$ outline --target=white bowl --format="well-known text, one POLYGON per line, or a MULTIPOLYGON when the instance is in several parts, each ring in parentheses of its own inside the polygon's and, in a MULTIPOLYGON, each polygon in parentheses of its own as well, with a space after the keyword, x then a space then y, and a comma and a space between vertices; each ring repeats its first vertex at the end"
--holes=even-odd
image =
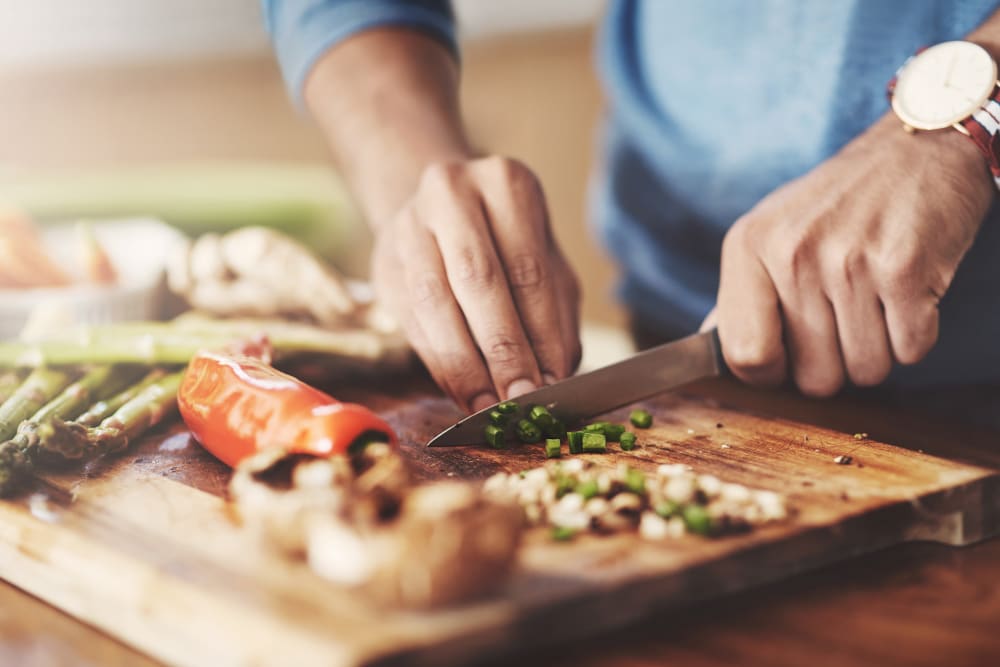
MULTIPOLYGON (((112 286, 76 285, 65 287, 22 289, 0 289, 0 340, 19 336, 30 318, 33 329, 81 324, 95 324, 144 319, 158 319, 165 295, 164 270, 168 256, 184 238, 178 231, 163 223, 152 219, 130 219, 91 223, 96 237, 109 256, 118 276, 118 284, 112 286)), ((73 267, 79 242, 74 224, 46 226, 43 230, 46 248, 61 266, 73 267)))

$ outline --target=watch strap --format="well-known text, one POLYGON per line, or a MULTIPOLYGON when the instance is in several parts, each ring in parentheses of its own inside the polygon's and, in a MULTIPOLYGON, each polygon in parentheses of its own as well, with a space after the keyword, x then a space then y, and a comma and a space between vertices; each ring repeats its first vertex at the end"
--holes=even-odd
POLYGON ((996 86, 990 97, 983 106, 969 117, 959 123, 986 158, 988 164, 996 186, 1000 190, 1000 86, 996 86))

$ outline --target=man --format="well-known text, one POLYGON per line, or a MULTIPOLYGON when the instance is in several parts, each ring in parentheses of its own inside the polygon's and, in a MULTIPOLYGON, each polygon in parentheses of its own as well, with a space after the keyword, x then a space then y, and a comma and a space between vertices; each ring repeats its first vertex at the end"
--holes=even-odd
MULTIPOLYGON (((998 166, 991 139, 997 125, 986 106, 994 90, 974 101, 967 92, 1000 55, 1000 3, 983 0, 724 1, 612 0, 600 39, 599 57, 610 108, 593 212, 605 241, 624 268, 621 295, 641 328, 665 339, 717 324, 727 362, 740 379, 765 386, 792 379, 805 394, 828 397, 849 382, 859 386, 989 382, 1000 378, 1000 219, 991 211, 996 189, 987 164, 998 166), (922 80, 908 84, 908 97, 931 109, 955 89, 963 121, 976 122, 972 140, 951 128, 907 133, 886 102, 886 83, 920 47, 966 38, 986 50, 938 53, 919 62, 922 80)), ((392 308, 436 381, 464 407, 475 410, 571 373, 579 359, 577 282, 550 234, 542 189, 527 167, 513 160, 474 154, 463 131, 457 101, 459 72, 452 14, 447 2, 428 0, 264 0, 267 19, 289 85, 322 127, 377 236, 372 268, 377 293, 392 308)))

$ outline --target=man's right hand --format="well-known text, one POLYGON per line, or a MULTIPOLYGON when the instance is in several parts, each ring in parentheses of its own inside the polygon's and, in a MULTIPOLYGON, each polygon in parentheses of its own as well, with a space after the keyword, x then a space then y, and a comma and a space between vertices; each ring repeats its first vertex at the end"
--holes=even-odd
POLYGON ((397 316, 408 338, 438 384, 462 407, 474 411, 570 375, 579 363, 581 352, 579 333, 579 290, 577 280, 555 242, 549 223, 544 196, 535 175, 519 162, 499 157, 431 164, 424 170, 415 193, 389 222, 378 227, 372 271, 377 296, 397 316))

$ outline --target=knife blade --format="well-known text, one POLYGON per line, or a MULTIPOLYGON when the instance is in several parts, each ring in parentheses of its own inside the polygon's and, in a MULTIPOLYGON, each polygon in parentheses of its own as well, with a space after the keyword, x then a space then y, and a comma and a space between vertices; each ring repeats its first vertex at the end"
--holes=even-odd
MULTIPOLYGON (((543 387, 518 397, 516 401, 522 406, 544 405, 564 423, 571 424, 689 383, 697 380, 719 376, 728 373, 721 353, 717 331, 713 329, 650 349, 623 361, 543 387)), ((485 444, 485 428, 495 404, 466 417, 434 437, 426 446, 437 447, 485 444)))

